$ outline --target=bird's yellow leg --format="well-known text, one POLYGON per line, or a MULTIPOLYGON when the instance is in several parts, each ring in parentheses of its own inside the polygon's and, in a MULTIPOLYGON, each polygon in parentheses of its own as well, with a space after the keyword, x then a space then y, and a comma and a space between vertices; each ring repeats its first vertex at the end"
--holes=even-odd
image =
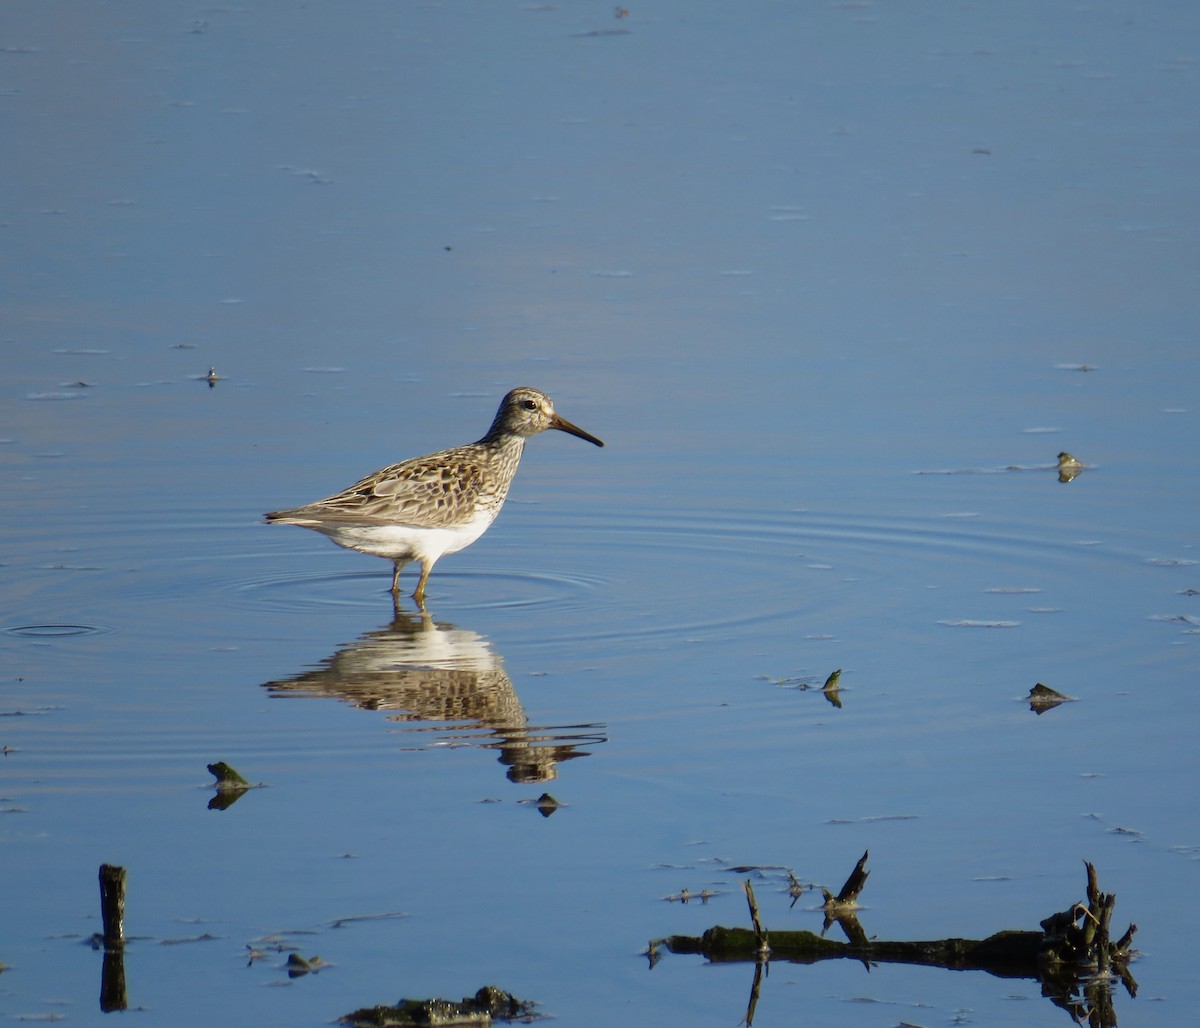
POLYGON ((416 589, 413 594, 413 598, 420 608, 424 610, 425 590, 428 579, 433 566, 432 562, 421 561, 421 572, 416 589))

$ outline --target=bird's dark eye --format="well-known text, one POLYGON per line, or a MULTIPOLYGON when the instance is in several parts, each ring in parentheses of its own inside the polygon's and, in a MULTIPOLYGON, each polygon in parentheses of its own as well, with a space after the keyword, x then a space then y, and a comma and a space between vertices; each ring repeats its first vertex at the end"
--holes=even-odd
POLYGON ((537 403, 529 398, 521 402, 521 406, 528 411, 533 411, 537 410, 537 403))

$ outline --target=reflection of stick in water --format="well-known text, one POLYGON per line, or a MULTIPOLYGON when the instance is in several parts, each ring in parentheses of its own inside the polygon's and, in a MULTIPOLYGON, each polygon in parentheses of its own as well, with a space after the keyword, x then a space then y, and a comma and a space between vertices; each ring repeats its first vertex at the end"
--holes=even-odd
POLYGON ((101 1011, 108 1012, 128 1009, 124 965, 124 915, 126 876, 126 868, 105 864, 99 868, 99 879, 103 933, 93 937, 93 945, 104 950, 100 999, 101 1011))
MULTIPOLYGON (((848 958, 868 963, 913 964, 959 970, 981 970, 1000 977, 1040 980, 1043 994, 1080 1021, 1101 1028, 1115 1028, 1117 1023, 1110 986, 1116 977, 1133 997, 1138 986, 1127 967, 1135 952, 1130 947, 1137 926, 1132 925, 1115 943, 1108 935, 1116 895, 1100 892, 1094 867, 1087 863, 1087 900, 1042 920, 1041 931, 999 931, 981 940, 951 938, 922 941, 886 941, 870 939, 857 921, 855 899, 867 880, 864 853, 837 898, 826 891, 825 911, 845 930, 848 942, 837 942, 807 931, 771 931, 769 959, 810 964, 829 959, 848 958)), ((757 970, 747 1025, 751 1020, 760 982, 767 930, 760 924, 756 903, 751 909, 754 928, 711 927, 701 936, 673 936, 651 943, 652 967, 660 946, 670 952, 700 954, 714 962, 755 961, 757 970)))
POLYGON ((293 677, 264 684, 274 696, 298 695, 335 697, 363 709, 389 712, 389 720, 403 724, 405 732, 435 732, 439 743, 451 739, 499 750, 510 780, 521 784, 554 780, 559 762, 588 754, 579 746, 604 742, 603 725, 532 726, 500 659, 487 640, 475 632, 436 622, 427 614, 412 616, 397 610, 394 620, 384 628, 369 632, 321 662, 318 667, 293 677))

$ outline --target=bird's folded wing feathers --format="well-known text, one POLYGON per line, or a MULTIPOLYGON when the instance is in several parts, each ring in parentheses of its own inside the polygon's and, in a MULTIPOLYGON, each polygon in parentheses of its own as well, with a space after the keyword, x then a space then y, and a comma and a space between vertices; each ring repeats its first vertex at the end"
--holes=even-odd
POLYGON ((425 458, 416 458, 380 470, 337 494, 303 507, 277 512, 272 516, 279 520, 317 520, 369 524, 403 523, 420 526, 445 527, 448 517, 452 523, 469 521, 474 513, 477 501, 483 491, 485 477, 477 464, 461 463, 451 469, 442 461, 425 458))

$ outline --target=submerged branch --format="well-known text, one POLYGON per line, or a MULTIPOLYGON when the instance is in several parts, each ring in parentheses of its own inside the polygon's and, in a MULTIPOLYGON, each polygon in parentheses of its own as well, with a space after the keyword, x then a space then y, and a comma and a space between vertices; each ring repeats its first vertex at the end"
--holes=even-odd
POLYGON ((863 854, 837 897, 824 889, 827 924, 834 920, 841 924, 850 941, 838 942, 805 930, 770 931, 770 948, 748 881, 745 886, 754 928, 711 927, 700 936, 671 936, 651 944, 676 954, 699 954, 714 962, 754 961, 758 966, 768 959, 810 964, 829 959, 852 959, 867 963, 896 963, 941 967, 954 970, 980 970, 1002 978, 1030 978, 1041 982, 1044 996, 1097 1027, 1117 1025, 1109 986, 1118 978, 1133 997, 1138 987, 1127 967, 1134 953, 1130 947, 1136 928, 1133 924, 1117 942, 1110 941, 1109 931, 1116 895, 1100 891, 1094 866, 1087 862, 1087 899, 1041 921, 1041 930, 1000 930, 980 940, 957 938, 888 941, 869 938, 856 919, 857 899, 869 875, 865 867, 868 854, 863 854))

